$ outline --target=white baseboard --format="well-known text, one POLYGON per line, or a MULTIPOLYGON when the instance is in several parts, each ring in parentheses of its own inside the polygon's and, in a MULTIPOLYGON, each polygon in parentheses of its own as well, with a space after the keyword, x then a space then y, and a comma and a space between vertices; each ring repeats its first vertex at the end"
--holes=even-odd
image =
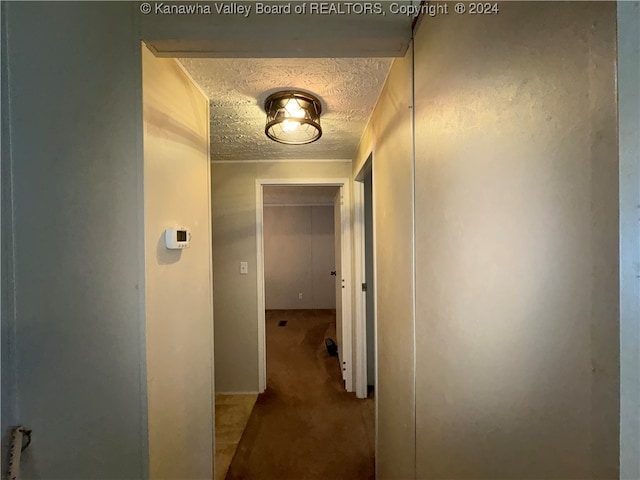
POLYGON ((257 391, 249 391, 245 392, 215 392, 216 395, 257 395, 260 393, 257 391))

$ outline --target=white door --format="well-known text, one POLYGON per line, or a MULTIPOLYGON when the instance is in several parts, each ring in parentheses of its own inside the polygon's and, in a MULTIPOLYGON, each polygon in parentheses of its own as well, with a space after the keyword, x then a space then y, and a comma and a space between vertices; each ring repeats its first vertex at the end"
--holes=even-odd
POLYGON ((336 332, 339 358, 343 380, 346 378, 345 359, 343 353, 343 320, 342 315, 343 303, 342 299, 343 295, 344 282, 342 264, 342 220, 341 215, 342 193, 342 188, 340 188, 334 200, 334 237, 335 247, 334 251, 335 259, 335 269, 336 275, 335 279, 336 297, 336 332))

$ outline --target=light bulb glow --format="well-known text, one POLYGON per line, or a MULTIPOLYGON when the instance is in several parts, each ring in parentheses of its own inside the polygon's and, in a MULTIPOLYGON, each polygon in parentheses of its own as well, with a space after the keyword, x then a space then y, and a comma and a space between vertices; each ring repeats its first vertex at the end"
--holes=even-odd
POLYGON ((305 111, 301 108, 299 104, 295 99, 290 99, 285 107, 286 112, 288 117, 301 118, 305 118, 305 111))
POLYGON ((292 132, 296 130, 300 125, 300 122, 295 120, 290 120, 288 119, 283 121, 282 126, 283 131, 288 132, 292 132))

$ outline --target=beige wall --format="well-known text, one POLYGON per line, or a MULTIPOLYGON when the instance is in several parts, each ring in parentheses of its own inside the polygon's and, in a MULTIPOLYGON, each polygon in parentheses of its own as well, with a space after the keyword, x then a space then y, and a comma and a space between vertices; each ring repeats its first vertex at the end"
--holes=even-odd
POLYGON ((144 183, 144 197, 146 288, 147 372, 150 479, 212 479, 213 466, 212 341, 212 317, 210 272, 211 254, 209 195, 209 112, 208 101, 172 59, 157 59, 143 47, 144 183), (169 250, 165 248, 163 235, 166 228, 177 225, 191 228, 193 237, 190 247, 183 250, 169 250))
POLYGON ((336 308, 335 295, 335 276, 331 276, 330 272, 335 269, 334 246, 334 206, 265 206, 263 217, 265 296, 265 309, 332 309, 336 308), (298 298, 301 292, 302 299, 298 298))
POLYGON ((217 163, 212 163, 212 193, 215 341, 216 392, 258 392, 258 343, 256 253, 256 179, 282 178, 349 178, 351 174, 351 164, 347 162, 271 162, 259 163, 251 162, 217 163), (239 265, 240 261, 248 261, 248 275, 239 275, 239 265))
POLYGON ((616 478, 618 473, 618 206, 615 64, 616 55, 615 2, 501 2, 498 16, 451 15, 425 19, 415 39, 416 191, 416 439, 418 478, 616 478))
POLYGON ((378 433, 377 470, 378 478, 616 478, 618 473, 618 217, 615 64, 615 4, 607 2, 503 2, 497 16, 450 15, 424 19, 415 39, 415 137, 411 137, 411 56, 396 61, 361 144, 354 166, 354 175, 373 149, 378 319, 378 433), (413 238, 415 242, 415 297, 413 293, 413 238), (411 191, 415 167, 415 201, 411 191), (415 141, 415 164, 410 150, 415 141))
POLYGON ((377 312, 377 341, 378 363, 376 399, 377 403, 377 440, 376 473, 378 479, 397 479, 414 478, 415 449, 414 444, 415 423, 414 412, 414 381, 413 250, 413 196, 411 187, 413 180, 411 105, 411 52, 406 57, 395 60, 380 98, 365 132, 354 163, 354 175, 358 173, 372 151, 373 157, 374 222, 376 241, 375 247, 377 312))

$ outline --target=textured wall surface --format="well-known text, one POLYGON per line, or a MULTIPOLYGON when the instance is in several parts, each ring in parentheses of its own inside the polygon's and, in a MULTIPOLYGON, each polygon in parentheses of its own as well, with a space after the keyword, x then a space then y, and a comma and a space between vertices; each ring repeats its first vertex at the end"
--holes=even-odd
POLYGON ((337 159, 350 159, 353 155, 388 72, 392 60, 380 58, 264 59, 180 59, 183 64, 205 91, 211 100, 211 128, 212 160, 337 159), (307 145, 284 145, 270 140, 264 133, 266 115, 264 109, 264 102, 269 95, 279 90, 302 89, 312 93, 318 97, 322 105, 321 123, 323 135, 318 141, 307 145))
POLYGON ((213 325, 211 267, 209 132, 209 101, 196 87, 173 59, 156 58, 143 47, 144 190, 147 374, 150 478, 164 480, 189 478, 198 479, 213 478, 213 325), (185 226, 191 229, 192 239, 189 248, 182 250, 169 250, 165 247, 164 230, 172 226, 185 226))
POLYGON ((640 205, 640 101, 640 2, 618 2, 618 79, 619 113, 620 181, 620 290, 621 301, 620 324, 621 387, 620 438, 620 478, 626 480, 640 479, 640 392, 640 205))
POLYGON ((272 205, 318 205, 323 206, 332 205, 339 187, 333 186, 318 185, 312 186, 307 185, 303 186, 290 185, 280 186, 268 185, 263 188, 263 203, 265 206, 272 205))
POLYGON ((377 404, 377 434, 376 474, 379 479, 397 479, 414 478, 415 454, 414 381, 413 250, 413 171, 411 107, 412 101, 411 53, 394 61, 390 74, 361 143, 354 164, 355 175, 373 151, 373 175, 375 232, 376 238, 375 257, 378 281, 376 286, 377 306, 377 342, 378 364, 376 396, 377 404))
POLYGON ((618 196, 615 67, 615 2, 501 2, 498 16, 451 15, 425 19, 415 40, 416 185, 416 441, 418 478, 564 478, 616 478, 618 474, 618 196))
POLYGON ((258 347, 256 249, 256 179, 269 178, 350 178, 351 164, 346 162, 238 163, 218 164, 214 162, 212 166, 212 206, 214 289, 214 308, 216 392, 258 392, 258 347), (248 275, 239 275, 240 261, 248 261, 248 275))
POLYGON ((6 6, 11 117, 15 251, 17 402, 16 421, 33 429, 34 440, 23 456, 21 477, 52 479, 138 479, 146 477, 147 447, 143 317, 141 311, 143 290, 142 237, 139 204, 141 188, 141 81, 140 50, 130 4, 123 2, 101 3, 10 2, 6 6))
POLYGON ((336 309, 336 277, 329 274, 335 268, 334 245, 334 206, 278 206, 263 208, 263 218, 265 297, 265 309, 336 309))

